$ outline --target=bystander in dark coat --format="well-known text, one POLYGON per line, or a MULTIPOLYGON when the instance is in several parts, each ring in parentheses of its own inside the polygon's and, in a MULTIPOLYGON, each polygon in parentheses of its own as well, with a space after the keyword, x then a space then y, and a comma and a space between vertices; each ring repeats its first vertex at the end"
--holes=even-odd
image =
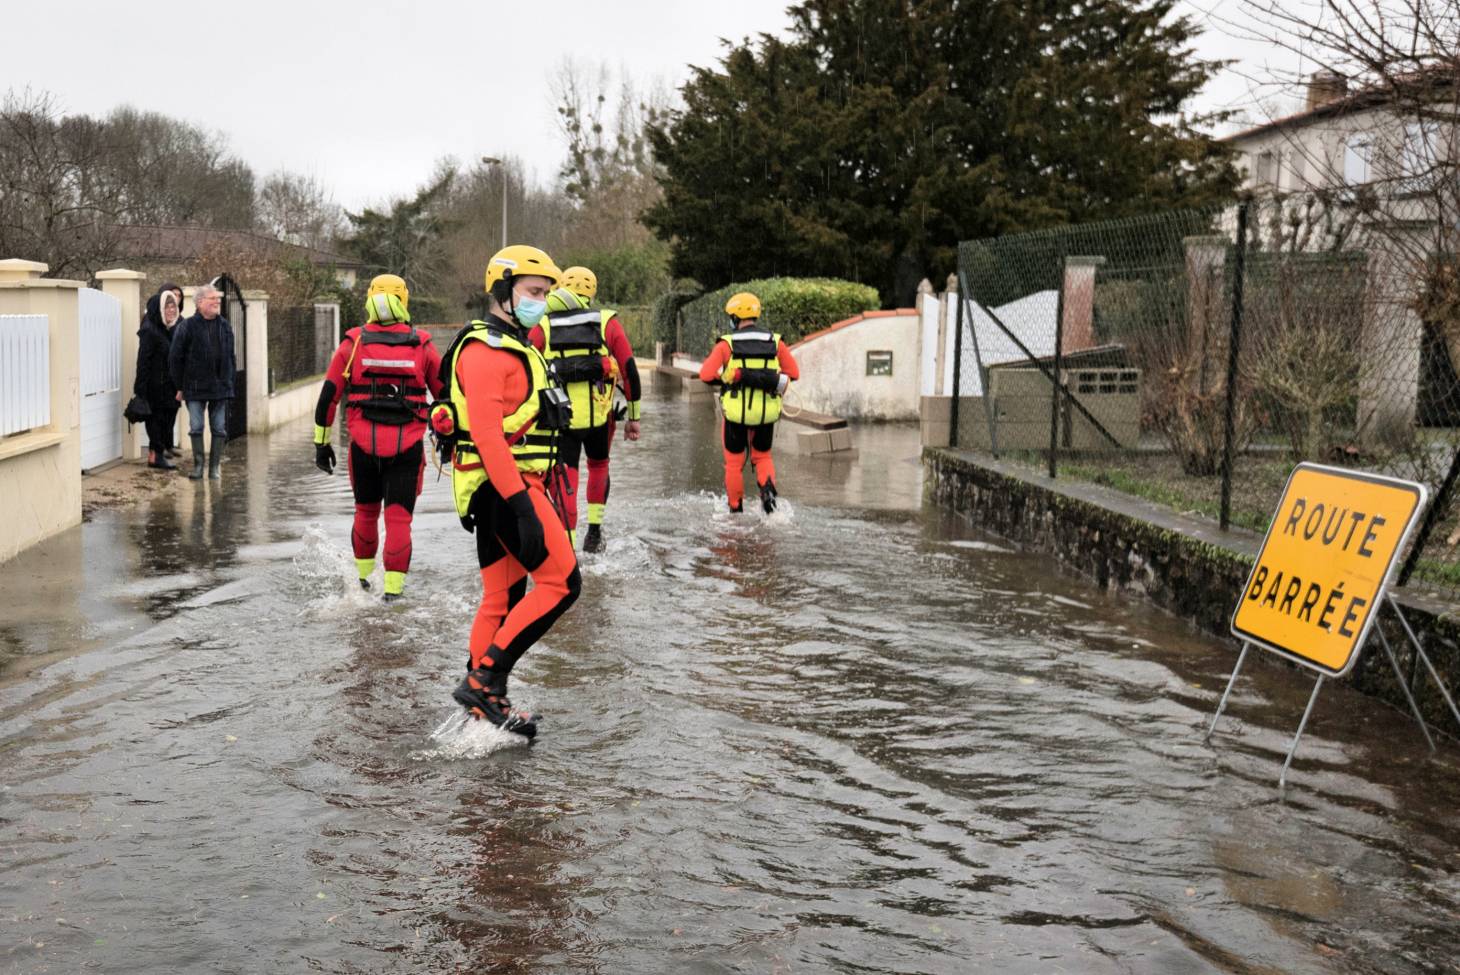
POLYGON ((196 313, 178 325, 170 348, 169 361, 173 381, 181 391, 185 401, 212 401, 233 399, 234 395, 234 375, 236 371, 233 330, 227 319, 219 315, 209 320, 196 313))
POLYGON ((139 339, 137 365, 133 393, 148 403, 152 413, 145 423, 148 436, 148 466, 169 471, 175 466, 167 461, 167 452, 172 443, 171 434, 180 404, 177 388, 172 379, 169 362, 173 328, 180 318, 178 301, 174 291, 165 287, 148 300, 145 313, 137 334, 139 339))

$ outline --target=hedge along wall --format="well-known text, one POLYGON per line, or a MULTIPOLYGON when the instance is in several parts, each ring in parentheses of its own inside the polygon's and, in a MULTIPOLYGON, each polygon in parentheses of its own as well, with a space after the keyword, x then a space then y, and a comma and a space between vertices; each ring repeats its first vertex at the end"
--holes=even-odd
POLYGON ((760 298, 762 308, 761 325, 779 334, 788 345, 813 332, 862 312, 879 308, 880 302, 877 290, 870 286, 843 280, 819 278, 772 278, 733 284, 706 294, 683 306, 680 351, 699 357, 708 355, 716 340, 731 327, 724 308, 729 296, 747 290, 760 298))
POLYGON ((609 308, 615 310, 636 357, 643 359, 652 359, 654 352, 654 335, 651 305, 616 305, 609 303, 596 303, 595 307, 609 308))

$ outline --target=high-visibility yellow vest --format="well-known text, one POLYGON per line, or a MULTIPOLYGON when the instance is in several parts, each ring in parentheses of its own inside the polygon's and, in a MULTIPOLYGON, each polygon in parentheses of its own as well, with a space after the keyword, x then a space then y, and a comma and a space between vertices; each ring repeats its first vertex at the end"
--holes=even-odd
POLYGON ((609 309, 572 308, 562 311, 550 311, 542 323, 545 358, 554 365, 558 378, 568 392, 573 413, 570 429, 579 430, 598 428, 607 423, 611 415, 616 363, 611 367, 610 377, 603 377, 602 362, 606 358, 613 362, 606 341, 606 326, 617 312, 609 309))
POLYGON ((778 376, 781 372, 778 355, 780 335, 756 328, 749 328, 722 335, 719 339, 729 344, 731 351, 730 359, 721 375, 725 385, 720 396, 722 411, 727 421, 752 426, 774 423, 781 417, 782 397, 767 390, 749 387, 742 382, 730 384, 737 371, 771 372, 778 376))
POLYGON ((530 473, 545 473, 553 459, 557 432, 534 429, 538 415, 541 392, 552 385, 545 360, 536 348, 512 335, 481 321, 473 321, 455 343, 449 366, 451 380, 450 399, 456 414, 456 440, 453 463, 453 490, 458 516, 465 516, 473 494, 488 478, 477 447, 472 438, 466 395, 456 377, 457 361, 469 341, 480 341, 492 348, 512 352, 523 361, 530 383, 530 388, 525 399, 513 412, 503 418, 503 431, 519 471, 530 473))

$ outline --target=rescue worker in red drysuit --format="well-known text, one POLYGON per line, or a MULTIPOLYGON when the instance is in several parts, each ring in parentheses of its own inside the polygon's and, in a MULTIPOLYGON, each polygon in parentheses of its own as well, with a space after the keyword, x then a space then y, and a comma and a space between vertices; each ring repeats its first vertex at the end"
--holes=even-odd
POLYGON ((571 541, 576 541, 580 453, 587 453, 588 528, 583 543, 584 552, 595 553, 603 549, 602 524, 610 489, 609 458, 617 417, 612 407, 616 378, 621 382, 626 401, 624 409, 626 441, 637 441, 640 435, 641 381, 631 345, 615 311, 591 307, 597 291, 597 276, 587 267, 575 266, 563 271, 563 285, 548 296, 548 317, 529 332, 529 339, 556 368, 558 378, 568 391, 573 410, 571 427, 563 432, 559 450, 560 464, 549 479, 553 497, 564 517, 571 541))
POLYGON ((468 674, 452 695, 471 715, 530 738, 536 735, 536 715, 514 710, 507 696, 507 679, 518 660, 578 598, 582 581, 570 540, 543 483, 555 459, 557 436, 570 420, 567 394, 551 380, 545 359, 527 340, 527 330, 544 317, 547 295, 563 276, 548 255, 535 247, 512 245, 492 256, 485 274, 489 314, 461 330, 445 358, 449 400, 432 406, 431 421, 438 435, 452 438, 453 496, 464 527, 475 532, 483 595, 469 637, 468 674), (529 575, 534 588, 525 590, 529 575))
POLYGON ((337 460, 330 442, 338 403, 343 397, 350 443, 347 465, 356 506, 351 538, 360 586, 369 589, 379 543, 378 523, 384 508, 384 600, 400 598, 412 555, 411 526, 415 501, 421 490, 425 459, 423 439, 427 420, 428 393, 437 396, 443 387, 440 371, 441 357, 430 335, 409 325, 409 293, 402 278, 386 273, 372 280, 366 298, 367 324, 349 330, 331 360, 315 411, 316 466, 331 475, 337 460))
POLYGON ((748 446, 764 512, 768 514, 775 510, 777 494, 772 449, 775 425, 781 414, 782 398, 790 382, 799 379, 799 366, 780 336, 757 326, 761 311, 759 298, 745 291, 730 297, 725 308, 733 323, 732 331, 722 336, 700 368, 699 379, 720 389, 726 491, 730 512, 743 511, 744 486, 743 469, 748 446))

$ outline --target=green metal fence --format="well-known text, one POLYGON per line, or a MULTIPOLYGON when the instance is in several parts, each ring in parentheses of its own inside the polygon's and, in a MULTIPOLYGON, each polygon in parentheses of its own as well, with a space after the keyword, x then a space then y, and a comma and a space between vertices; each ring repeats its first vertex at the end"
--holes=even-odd
POLYGON ((1460 591, 1460 526, 1449 497, 1460 449, 1460 389, 1450 353, 1460 350, 1460 326, 1425 318, 1391 243, 1380 233, 1335 233, 1312 214, 1274 202, 1166 213, 963 243, 959 255, 962 328, 957 333, 955 444, 1035 462, 1051 476, 1087 479, 1238 526, 1263 530, 1292 466, 1305 460, 1360 467, 1424 481, 1437 491, 1429 535, 1411 564, 1417 578, 1460 591))

